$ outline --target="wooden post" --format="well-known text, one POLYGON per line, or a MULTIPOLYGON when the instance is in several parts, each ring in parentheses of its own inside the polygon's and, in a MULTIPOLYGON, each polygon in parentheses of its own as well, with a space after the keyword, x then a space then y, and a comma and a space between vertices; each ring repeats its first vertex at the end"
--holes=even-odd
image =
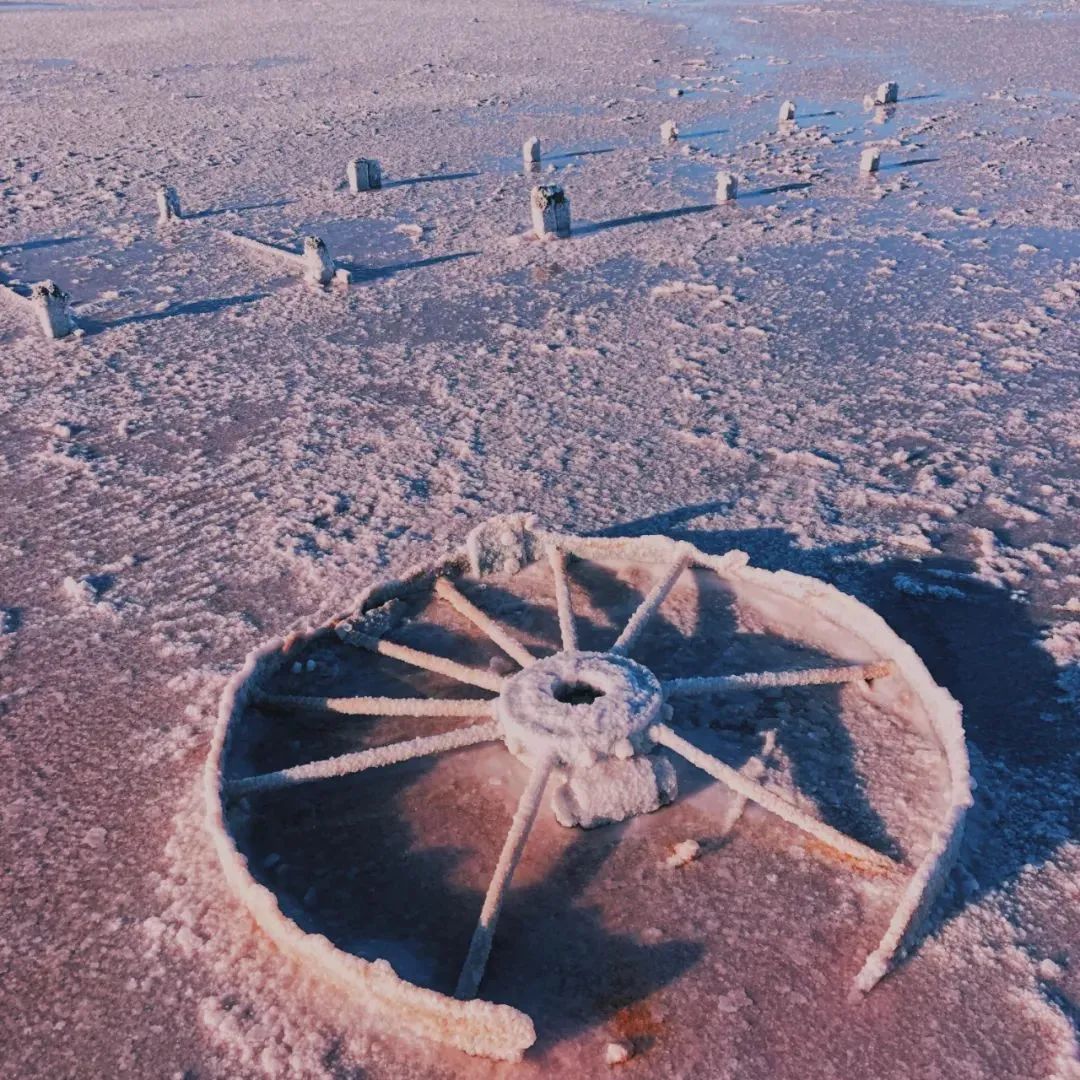
POLYGON ((561 187, 556 185, 534 186, 531 195, 531 207, 533 228, 537 237, 542 239, 550 235, 562 238, 568 237, 571 231, 570 216, 570 204, 561 187))
POLYGON ((382 185, 381 168, 377 160, 358 158, 349 162, 347 168, 347 176, 350 191, 354 193, 380 189, 382 185))
POLYGON ((45 336, 54 339, 64 338, 77 329, 77 323, 69 307, 69 297, 53 281, 44 281, 33 286, 30 299, 40 326, 45 336))
POLYGON ((539 138, 534 136, 529 138, 523 143, 522 150, 523 163, 527 171, 533 169, 539 165, 541 160, 541 144, 539 138))
POLYGON ((895 104, 898 100, 898 94, 899 90, 898 83, 894 81, 887 81, 879 85, 874 95, 874 104, 878 105, 895 104))
POLYGON ((173 220, 179 220, 182 216, 179 198, 176 189, 170 186, 163 185, 156 191, 156 199, 159 223, 166 223, 173 220))
POLYGON ((725 171, 721 171, 717 173, 716 184, 716 203, 722 203, 735 200, 737 196, 738 182, 737 178, 734 174, 725 171))

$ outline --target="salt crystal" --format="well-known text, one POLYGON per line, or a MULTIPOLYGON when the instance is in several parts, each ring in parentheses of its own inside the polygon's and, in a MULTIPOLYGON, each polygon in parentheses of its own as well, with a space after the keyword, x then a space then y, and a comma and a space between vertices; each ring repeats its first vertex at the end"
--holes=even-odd
POLYGON ((861 153, 859 166, 860 172, 865 174, 876 173, 880 167, 881 151, 876 148, 867 148, 861 153))
POLYGON ((666 861, 667 866, 673 868, 679 868, 697 859, 700 853, 700 846, 698 842, 692 839, 688 839, 675 845, 671 854, 666 861))
POLYGON ((667 143, 676 141, 679 136, 679 131, 677 126, 674 121, 668 120, 661 125, 660 132, 661 141, 667 143))
POLYGON ((541 160, 541 144, 539 138, 534 136, 529 138, 523 143, 522 150, 523 163, 528 168, 537 165, 541 160))
POLYGON ((633 1048, 630 1043, 623 1041, 614 1041, 608 1043, 605 1049, 605 1061, 607 1065, 614 1066, 626 1063, 633 1055, 633 1048))
POLYGON ((786 100, 781 104, 778 116, 778 122, 783 123, 795 121, 796 109, 794 102, 786 100))

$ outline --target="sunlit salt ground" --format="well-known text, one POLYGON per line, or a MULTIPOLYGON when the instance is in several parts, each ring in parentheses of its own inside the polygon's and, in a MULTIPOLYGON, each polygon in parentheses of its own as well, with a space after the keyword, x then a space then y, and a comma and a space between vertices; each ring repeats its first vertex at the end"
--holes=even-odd
MULTIPOLYGON (((0 3, 0 282, 16 287, 50 276, 71 294, 83 337, 48 343, 15 299, 0 302, 0 753, 4 770, 0 1030, 4 1069, 16 1076, 607 1076, 606 1044, 629 1039, 636 1055, 617 1070, 638 1077, 1067 1077, 1076 1075, 1080 930, 1076 713, 1080 694, 1078 471, 1077 15, 1067 3, 534 4, 328 1, 315 8, 263 3, 0 3), (222 684, 250 648, 302 620, 342 610, 367 582, 444 552, 488 514, 523 507, 574 531, 673 532, 712 552, 742 546, 758 564, 826 577, 881 611, 963 705, 978 791, 960 864, 922 947, 859 1006, 845 999, 852 969, 886 909, 876 888, 804 855, 778 824, 748 811, 723 842, 720 787, 614 833, 544 833, 489 993, 536 1005, 542 1040, 520 1066, 497 1066, 411 1039, 327 994, 273 951, 226 889, 202 830, 198 781, 222 684), (350 291, 311 292, 277 261, 255 260, 220 236, 224 229, 292 247, 315 230, 355 275, 350 291), (577 233, 556 244, 528 240, 528 188, 518 148, 532 134, 546 147, 540 178, 565 185, 577 233), (347 159, 378 157, 388 183, 380 193, 351 196, 342 183, 347 159), (178 188, 188 220, 158 229, 152 196, 164 179, 178 188), (677 872, 662 866, 670 845, 694 836, 705 854, 677 872), (896 110, 878 115, 862 98, 887 78, 901 83, 896 110), (712 206, 717 169, 739 175, 741 199, 712 206), (864 146, 882 148, 881 173, 857 174, 864 146), (796 126, 777 129, 781 100, 796 101, 796 126), (547 947, 563 919, 571 955, 547 947), (541 872, 561 843, 572 855, 541 872), (664 120, 684 134, 662 146, 664 120)), ((515 801, 521 773, 472 767, 464 755, 410 778, 429 882, 465 933, 495 815, 515 801), (485 792, 462 827, 429 816, 438 794, 485 792)), ((457 959, 400 935, 388 915, 425 909, 422 897, 380 898, 376 925, 342 924, 343 941, 441 986, 457 959)), ((928 791, 899 770, 886 738, 861 777, 916 833, 928 791)), ((392 813, 404 780, 387 775, 355 813, 392 813)), ((832 805, 810 784, 817 811, 860 825, 858 804, 832 805)), ((754 716, 753 727, 799 722, 796 696, 788 714, 754 716)), ((739 764, 748 748, 718 736, 714 748, 739 764)))

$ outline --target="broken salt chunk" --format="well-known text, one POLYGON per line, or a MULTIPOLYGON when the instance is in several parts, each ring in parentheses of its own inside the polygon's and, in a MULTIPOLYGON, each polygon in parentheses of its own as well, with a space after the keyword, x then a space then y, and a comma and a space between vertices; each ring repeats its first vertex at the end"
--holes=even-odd
POLYGON ((633 1055, 633 1048, 630 1043, 623 1041, 614 1041, 608 1043, 605 1049, 605 1061, 607 1065, 614 1066, 626 1063, 633 1055))
POLYGON ((679 868, 697 859, 700 853, 700 844, 692 839, 687 839, 674 846, 673 850, 666 860, 666 866, 673 868, 679 868))

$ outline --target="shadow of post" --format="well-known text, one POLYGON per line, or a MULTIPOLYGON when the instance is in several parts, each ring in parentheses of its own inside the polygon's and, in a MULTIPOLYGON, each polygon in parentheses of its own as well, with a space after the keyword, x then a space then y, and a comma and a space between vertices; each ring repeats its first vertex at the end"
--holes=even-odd
POLYGON ((740 193, 738 199, 746 199, 765 196, 782 193, 790 191, 803 190, 812 187, 810 182, 805 181, 803 182, 792 182, 753 190, 740 193))
POLYGON ((240 213, 262 209, 281 208, 291 204, 292 199, 279 199, 279 200, 228 206, 216 208, 210 208, 183 214, 183 220, 200 220, 235 213, 240 213))
POLYGON ((659 221, 673 219, 688 215, 706 212, 716 209, 716 205, 711 203, 667 210, 644 212, 639 214, 593 223, 585 224, 575 228, 574 233, 579 236, 585 235, 627 225, 655 223, 659 221))
POLYGON ((605 148, 588 149, 560 152, 543 155, 543 161, 550 161, 561 160, 592 156, 603 155, 615 152, 616 147, 603 147, 605 148))
POLYGON ((934 157, 924 157, 895 162, 886 163, 879 166, 879 172, 900 170, 924 164, 933 163, 941 159, 934 157))
POLYGON ((263 293, 252 293, 240 295, 205 299, 172 304, 165 308, 155 311, 131 314, 111 321, 81 320, 81 325, 88 334, 95 334, 129 325, 155 322, 176 317, 206 315, 230 308, 254 303, 265 298, 269 294, 263 293))
POLYGON ((480 174, 476 170, 451 173, 436 174, 386 181, 382 183, 382 188, 390 188, 436 182, 461 180, 475 177, 480 174))
POLYGON ((84 237, 77 235, 60 237, 52 237, 0 245, 0 258, 16 252, 22 252, 42 249, 48 247, 62 246, 82 241, 84 237))
POLYGON ((358 284, 387 278, 406 271, 426 268, 477 256, 480 251, 467 251, 447 254, 378 267, 362 266, 355 264, 341 264, 342 268, 348 271, 353 282, 358 284))

